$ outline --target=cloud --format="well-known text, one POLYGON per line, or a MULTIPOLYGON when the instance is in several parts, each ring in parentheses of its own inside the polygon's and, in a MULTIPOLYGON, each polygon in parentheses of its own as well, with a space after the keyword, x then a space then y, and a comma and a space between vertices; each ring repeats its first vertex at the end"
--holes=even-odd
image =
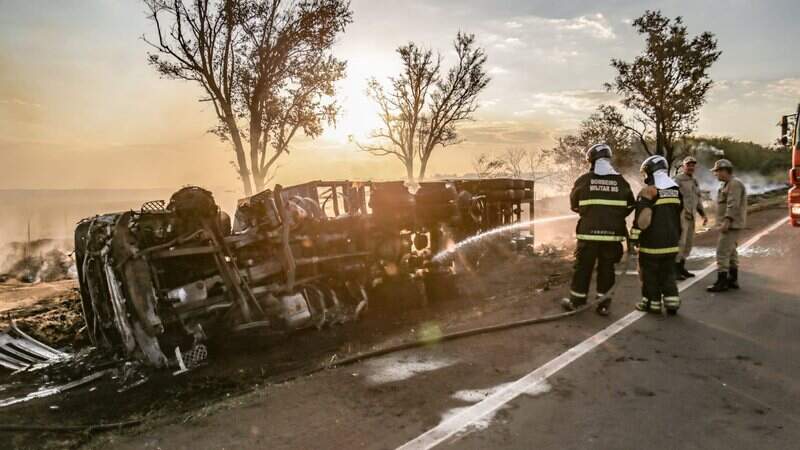
POLYGON ((601 104, 616 101, 616 95, 600 90, 571 90, 569 91, 533 93, 527 100, 527 109, 515 112, 515 116, 526 116, 542 114, 553 116, 567 120, 581 120, 593 112, 601 104))
POLYGON ((509 73, 509 70, 506 69, 500 66, 492 66, 488 71, 489 74, 494 75, 503 75, 509 73))
POLYGON ((800 78, 786 78, 771 82, 767 86, 768 93, 781 96, 800 97, 800 78))
POLYGON ((485 46, 495 51, 493 57, 499 58, 507 65, 535 61, 539 63, 564 64, 581 55, 588 49, 595 51, 599 48, 614 45, 617 37, 613 27, 606 17, 598 13, 568 18, 553 18, 531 15, 510 17, 503 20, 490 20, 484 23, 486 28, 478 33, 485 46), (512 54, 515 61, 503 61, 512 54))
POLYGON ((800 97, 800 78, 781 78, 783 79, 761 80, 715 80, 714 85, 708 96, 710 101, 717 100, 723 102, 733 98, 748 98, 752 100, 760 99, 762 101, 782 101, 788 98, 795 98, 800 97))
POLYGON ((9 98, 0 98, 0 135, 28 134, 35 131, 30 128, 21 128, 21 126, 32 127, 37 127, 42 125, 42 120, 47 112, 43 105, 16 97, 9 98))
POLYGON ((43 105, 36 103, 27 101, 16 98, 11 98, 9 99, 0 99, 0 105, 27 107, 41 109, 43 105))
POLYGON ((544 48, 534 49, 533 53, 540 59, 551 63, 562 64, 566 63, 571 59, 580 56, 580 51, 573 49, 562 49, 557 47, 555 48, 544 48))
POLYGON ((612 26, 605 17, 600 12, 592 15, 586 15, 570 18, 549 18, 538 16, 526 16, 518 17, 505 23, 512 23, 521 25, 515 28, 536 29, 544 28, 564 34, 571 33, 585 34, 591 37, 604 40, 611 40, 616 39, 616 35, 612 26))
POLYGON ((488 40, 493 43, 493 47, 497 49, 504 50, 509 50, 521 48, 525 47, 527 45, 520 38, 516 37, 505 37, 498 35, 490 34, 488 40))
POLYGON ((486 121, 478 122, 462 127, 459 131, 461 137, 465 138, 467 144, 485 147, 493 147, 511 145, 546 145, 551 143, 554 137, 552 128, 540 123, 523 120, 508 120, 506 121, 486 121))
POLYGON ((491 98, 493 99, 478 100, 478 104, 480 108, 492 108, 498 104, 500 103, 500 99, 496 98, 491 98))

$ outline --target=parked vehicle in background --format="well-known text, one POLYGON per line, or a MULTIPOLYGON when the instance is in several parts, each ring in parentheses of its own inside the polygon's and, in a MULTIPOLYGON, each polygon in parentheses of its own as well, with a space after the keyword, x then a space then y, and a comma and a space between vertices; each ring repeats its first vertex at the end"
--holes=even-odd
POLYGON ((800 133, 797 126, 800 122, 800 103, 797 110, 794 114, 783 116, 781 120, 781 143, 786 146, 791 145, 792 149, 792 167, 789 173, 789 182, 791 186, 788 195, 788 204, 791 222, 793 226, 800 227, 800 133), (789 131, 790 125, 793 125, 791 134, 789 131))

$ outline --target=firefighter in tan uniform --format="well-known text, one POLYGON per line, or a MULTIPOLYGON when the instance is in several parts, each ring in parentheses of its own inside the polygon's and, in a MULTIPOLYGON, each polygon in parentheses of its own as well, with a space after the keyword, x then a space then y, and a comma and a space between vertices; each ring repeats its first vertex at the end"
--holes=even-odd
POLYGON ((676 257, 676 279, 681 280, 696 276, 687 270, 685 266, 686 260, 690 254, 693 246, 695 231, 695 214, 699 214, 703 220, 703 226, 707 225, 708 220, 703 207, 700 188, 698 183, 694 176, 697 160, 692 156, 688 156, 683 160, 682 167, 682 172, 675 176, 674 180, 677 184, 680 190, 683 200, 683 210, 681 216, 681 222, 682 230, 679 245, 679 251, 676 257))
POLYGON ((728 159, 720 159, 715 164, 712 170, 722 184, 718 192, 717 201, 717 218, 720 230, 717 248, 717 281, 706 289, 710 292, 722 292, 731 289, 738 289, 738 259, 737 248, 741 230, 746 227, 747 205, 747 195, 745 186, 739 179, 733 176, 733 165, 728 159))

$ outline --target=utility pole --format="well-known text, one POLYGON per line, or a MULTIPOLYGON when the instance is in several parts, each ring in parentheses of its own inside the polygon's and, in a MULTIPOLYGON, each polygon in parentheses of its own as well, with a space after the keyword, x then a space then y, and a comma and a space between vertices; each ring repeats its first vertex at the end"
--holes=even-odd
POLYGON ((24 258, 26 258, 29 256, 29 252, 31 239, 31 237, 30 218, 28 218, 27 223, 27 238, 26 243, 24 247, 24 258))

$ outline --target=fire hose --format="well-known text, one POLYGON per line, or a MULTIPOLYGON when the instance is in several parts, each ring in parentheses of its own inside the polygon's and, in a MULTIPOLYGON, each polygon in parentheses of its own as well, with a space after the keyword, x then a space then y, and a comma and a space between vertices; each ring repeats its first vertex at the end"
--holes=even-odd
MULTIPOLYGON (((550 322, 576 315, 596 306, 601 302, 613 297, 620 281, 616 281, 602 298, 598 298, 572 311, 568 311, 526 319, 470 329, 444 334, 438 337, 435 342, 442 342, 455 340, 467 337, 505 330, 531 325, 550 322)), ((374 358, 401 351, 431 345, 430 341, 412 341, 381 349, 362 353, 348 357, 319 366, 303 374, 304 376, 319 372, 327 369, 349 365, 365 360, 374 358)), ((617 267, 622 267, 623 276, 628 270, 632 252, 628 251, 621 262, 615 265, 615 272, 617 267)))
MULTIPOLYGON (((493 325, 453 332, 441 335, 434 342, 444 342, 531 325, 552 322, 579 314, 612 297, 620 283, 618 277, 615 282, 605 295, 583 305, 575 310, 493 325)), ((337 360, 332 360, 319 365, 301 373, 287 377, 273 384, 280 384, 330 369, 350 365, 389 354, 430 345, 432 341, 417 340, 362 353, 337 360)), ((19 432, 61 432, 90 433, 136 426, 144 422, 144 418, 134 420, 111 423, 63 426, 0 424, 0 431, 19 432)), ((622 276, 628 271, 632 252, 628 250, 620 263, 615 265, 615 270, 622 266, 622 276)))

